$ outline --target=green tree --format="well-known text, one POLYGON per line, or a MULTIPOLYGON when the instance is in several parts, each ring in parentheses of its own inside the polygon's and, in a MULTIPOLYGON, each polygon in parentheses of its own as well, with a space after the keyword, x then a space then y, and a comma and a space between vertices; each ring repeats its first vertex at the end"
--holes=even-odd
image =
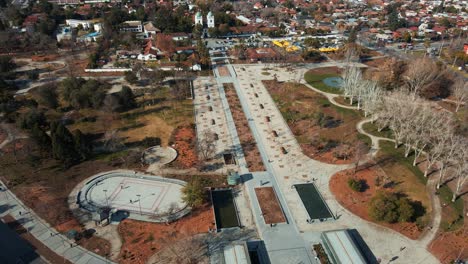
POLYGON ((123 86, 121 91, 118 93, 119 101, 123 109, 121 110, 127 110, 135 107, 136 105, 135 97, 131 89, 127 86, 123 86))
POLYGON ((47 133, 36 124, 32 127, 31 131, 31 138, 39 145, 42 150, 49 150, 51 146, 51 140, 47 133))
POLYGON ((40 111, 36 108, 30 108, 27 112, 22 115, 19 120, 19 126, 24 129, 31 129, 35 126, 42 127, 47 126, 47 121, 45 116, 43 112, 40 111))
POLYGON ((357 37, 357 30, 353 27, 350 32, 347 42, 350 43, 356 43, 357 37))
POLYGON ((63 161, 65 166, 69 166, 81 158, 75 149, 75 142, 73 137, 69 130, 60 122, 53 122, 51 125, 51 131, 52 153, 55 159, 63 161))
POLYGON ((308 47, 311 47, 317 49, 321 47, 321 44, 319 39, 317 38, 307 38, 304 40, 304 44, 308 47))
POLYGON ((125 80, 131 84, 135 84, 138 80, 138 79, 135 73, 134 73, 130 71, 126 72, 125 73, 125 80))
POLYGON ((13 60, 12 57, 8 56, 0 56, 0 73, 7 73, 11 71, 15 68, 16 68, 16 65, 13 60))
POLYGON ((205 191, 203 186, 200 180, 198 179, 192 179, 182 190, 182 200, 188 205, 192 207, 197 207, 202 205, 205 199, 205 191))
POLYGON ((58 107, 58 95, 56 91, 57 87, 55 84, 51 83, 38 87, 37 89, 34 93, 36 96, 39 103, 46 106, 46 107, 54 109, 58 107))
POLYGON ((386 192, 378 192, 372 199, 370 203, 369 211, 369 215, 374 219, 378 221, 382 221, 392 223, 397 222, 407 222, 412 220, 414 216, 415 211, 409 199, 405 197, 398 197, 398 195, 394 193, 386 192))
POLYGON ((86 160, 91 155, 92 151, 92 145, 90 141, 87 136, 82 133, 79 129, 78 129, 73 132, 74 146, 76 151, 79 155, 81 158, 81 160, 86 160))

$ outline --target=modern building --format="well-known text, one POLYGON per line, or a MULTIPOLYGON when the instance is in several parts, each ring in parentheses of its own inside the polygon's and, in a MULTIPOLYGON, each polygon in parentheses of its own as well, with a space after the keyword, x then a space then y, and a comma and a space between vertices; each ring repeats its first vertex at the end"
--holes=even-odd
POLYGON ((207 24, 208 28, 214 28, 215 26, 215 21, 214 16, 211 11, 209 13, 208 11, 207 18, 207 24))
POLYGON ((61 26, 57 31, 56 37, 57 41, 57 42, 64 41, 69 41, 73 40, 73 32, 70 26, 61 26))
POLYGON ((229 264, 251 264, 249 253, 246 242, 237 242, 239 243, 234 243, 225 247, 223 252, 224 258, 224 263, 229 264))
POLYGON ((341 264, 351 263, 356 264, 366 264, 367 262, 361 251, 359 247, 355 242, 348 230, 344 229, 342 230, 336 230, 324 232, 321 235, 322 243, 332 263, 341 264))
POLYGON ((92 21, 88 20, 69 19, 68 19, 64 22, 66 22, 66 25, 70 26, 72 28, 76 28, 81 25, 84 30, 88 30, 92 25, 93 24, 92 21))
POLYGON ((123 22, 120 28, 121 31, 130 32, 139 32, 139 33, 143 32, 143 26, 141 21, 137 20, 133 21, 127 21, 123 22))

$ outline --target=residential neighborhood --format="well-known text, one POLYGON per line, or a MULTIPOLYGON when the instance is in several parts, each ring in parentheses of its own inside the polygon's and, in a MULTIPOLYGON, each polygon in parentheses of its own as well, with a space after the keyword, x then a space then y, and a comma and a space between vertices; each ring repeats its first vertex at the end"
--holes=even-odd
POLYGON ((0 263, 188 263, 284 264, 289 263, 468 263, 468 1, 350 0, 177 1, 73 0, 5 0, 0 2, 0 107, 0 263))

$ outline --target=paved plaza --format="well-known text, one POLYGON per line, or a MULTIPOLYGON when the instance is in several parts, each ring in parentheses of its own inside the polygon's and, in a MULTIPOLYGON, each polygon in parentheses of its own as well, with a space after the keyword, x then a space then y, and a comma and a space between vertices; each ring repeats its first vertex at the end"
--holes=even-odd
POLYGON ((211 77, 201 77, 194 80, 194 101, 197 138, 202 139, 206 138, 208 136, 213 136, 215 148, 214 153, 214 162, 224 163, 223 154, 230 153, 234 154, 233 151, 233 145, 231 136, 228 130, 225 112, 221 100, 218 88, 215 79, 211 77))
POLYGON ((152 176, 140 174, 135 174, 130 171, 115 171, 96 176, 85 184, 81 189, 79 199, 80 204, 85 208, 89 210, 94 210, 97 208, 108 207, 112 209, 133 212, 136 216, 140 213, 146 215, 163 215, 175 213, 187 207, 182 200, 182 189, 185 183, 181 181, 171 180, 156 176, 152 176))

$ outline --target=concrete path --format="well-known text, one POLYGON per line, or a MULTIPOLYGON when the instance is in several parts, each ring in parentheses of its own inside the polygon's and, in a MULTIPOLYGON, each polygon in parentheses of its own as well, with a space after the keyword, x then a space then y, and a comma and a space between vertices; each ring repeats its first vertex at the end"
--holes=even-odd
MULTIPOLYGON (((67 238, 58 232, 26 206, 9 190, 7 188, 5 184, 0 179, 0 206, 7 209, 0 213, 0 216, 10 215, 20 223, 37 239, 57 254, 64 257, 73 263, 88 264, 113 263, 108 260, 77 245, 67 238)), ((13 131, 13 129, 7 125, 2 123, 0 125, 7 133, 7 139, 0 143, 0 149, 7 145, 14 139, 27 138, 27 136, 22 134, 15 136, 11 133, 18 133, 18 131, 13 131)))
POLYGON ((81 247, 58 232, 26 206, 0 181, 0 207, 8 208, 0 216, 10 215, 23 225, 25 229, 37 239, 57 254, 64 257, 73 263, 82 264, 98 264, 113 263, 106 259, 81 247))

